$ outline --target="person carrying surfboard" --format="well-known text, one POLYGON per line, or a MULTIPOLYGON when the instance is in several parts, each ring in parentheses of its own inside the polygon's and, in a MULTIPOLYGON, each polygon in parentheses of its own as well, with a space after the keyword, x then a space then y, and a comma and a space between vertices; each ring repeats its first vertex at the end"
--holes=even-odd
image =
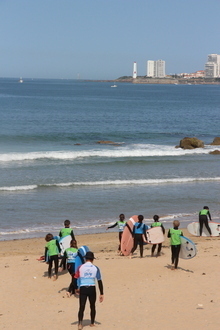
POLYGON ((77 286, 76 283, 76 279, 74 278, 75 270, 75 261, 76 257, 78 254, 78 250, 77 243, 75 240, 71 240, 70 245, 70 247, 65 250, 61 261, 60 268, 63 269, 61 270, 66 269, 65 264, 67 267, 67 269, 72 279, 67 292, 66 293, 66 294, 68 298, 73 294, 75 294, 75 290, 77 286))
POLYGON ((134 244, 133 248, 132 248, 130 256, 132 256, 132 255, 137 248, 137 247, 139 243, 140 253, 140 258, 144 257, 143 256, 143 244, 144 246, 143 236, 143 234, 147 242, 146 230, 148 229, 148 226, 144 224, 143 223, 144 216, 142 215, 138 215, 138 222, 135 223, 133 228, 133 232, 134 244))
POLYGON ((211 222, 212 218, 211 220, 211 215, 209 211, 209 207, 208 206, 204 206, 202 210, 199 213, 199 226, 200 224, 199 232, 201 237, 202 235, 203 226, 204 224, 206 228, 210 235, 211 237, 212 235, 211 230, 208 223, 208 216, 211 222))
POLYGON ((48 268, 48 278, 51 278, 52 270, 52 266, 54 261, 55 268, 55 272, 54 279, 55 281, 58 277, 58 254, 60 253, 61 249, 59 244, 57 240, 55 239, 51 233, 48 233, 45 238, 46 242, 47 242, 45 246, 45 260, 46 262, 48 256, 48 260, 47 264, 49 265, 48 268))
MULTIPOLYGON (((154 215, 153 217, 154 221, 155 222, 151 224, 151 228, 157 227, 161 227, 161 229, 163 233, 164 236, 165 232, 165 228, 164 228, 162 223, 160 222, 159 221, 159 217, 158 215, 154 215)), ((154 255, 155 250, 157 246, 158 245, 157 252, 157 256, 160 256, 161 251, 162 247, 162 243, 160 243, 158 244, 153 244, 151 250, 151 257, 155 256, 154 255)))
POLYGON ((101 277, 100 269, 92 263, 95 258, 93 252, 88 251, 85 256, 85 263, 79 267, 74 277, 77 278, 78 289, 76 291, 79 295, 79 301, 78 324, 78 330, 80 330, 83 328, 82 324, 85 307, 87 299, 89 297, 90 306, 91 314, 90 312, 91 318, 91 322, 90 326, 93 327, 95 326, 96 306, 95 307, 96 299, 96 288, 95 283, 97 279, 100 293, 99 300, 101 303, 104 299, 103 290, 103 285, 101 277))
POLYGON ((61 229, 59 233, 60 238, 62 238, 69 235, 71 236, 74 241, 75 239, 75 235, 74 237, 73 229, 70 228, 70 220, 65 220, 64 223, 64 228, 61 229))
POLYGON ((180 223, 178 220, 174 220, 173 223, 173 228, 169 229, 167 237, 170 238, 171 250, 171 270, 177 269, 179 259, 179 255, 181 246, 181 240, 180 236, 183 236, 183 234, 181 230, 179 228, 180 223))
POLYGON ((118 253, 121 253, 121 240, 124 228, 126 224, 125 217, 124 213, 119 215, 119 220, 113 224, 113 225, 106 228, 106 230, 113 228, 117 226, 118 226, 119 234, 119 240, 118 253))

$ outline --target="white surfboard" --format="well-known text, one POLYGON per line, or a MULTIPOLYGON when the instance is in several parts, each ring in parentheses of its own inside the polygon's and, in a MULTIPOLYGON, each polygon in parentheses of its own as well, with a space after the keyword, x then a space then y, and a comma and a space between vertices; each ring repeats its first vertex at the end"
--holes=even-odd
POLYGON ((61 238, 59 242, 61 250, 61 255, 63 255, 65 250, 70 247, 70 243, 72 239, 71 235, 66 235, 68 236, 63 236, 65 237, 61 238))
MULTIPOLYGON (((191 222, 187 227, 187 231, 188 229, 189 233, 195 236, 199 236, 199 222, 191 222)), ((220 223, 211 221, 208 222, 208 223, 212 233, 212 236, 220 236, 220 223)), ((203 229, 202 236, 210 236, 210 235, 207 230, 205 226, 206 225, 203 225, 203 229)))
MULTIPOLYGON (((159 244, 163 242, 164 242, 164 237, 162 229, 159 225, 158 227, 154 227, 150 228, 146 231, 147 241, 147 243, 154 244, 159 244)), ((146 243, 146 240, 144 236, 143 234, 143 238, 146 243)))
POLYGON ((189 239, 187 237, 181 236, 181 245, 179 257, 183 259, 190 259, 196 256, 197 252, 196 245, 189 239))

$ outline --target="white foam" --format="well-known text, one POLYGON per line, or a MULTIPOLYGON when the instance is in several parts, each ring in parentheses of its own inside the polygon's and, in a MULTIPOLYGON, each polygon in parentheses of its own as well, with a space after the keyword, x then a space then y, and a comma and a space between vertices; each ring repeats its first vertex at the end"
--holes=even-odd
POLYGON ((27 190, 32 190, 37 188, 39 186, 35 185, 27 185, 25 186, 18 186, 4 187, 0 187, 0 191, 12 191, 27 190))
POLYGON ((59 183, 39 185, 16 186, 8 187, 0 187, 0 191, 8 191, 31 190, 44 187, 63 187, 80 186, 84 187, 89 186, 129 186, 135 185, 133 186, 144 185, 149 185, 172 184, 178 184, 194 182, 220 181, 220 177, 210 177, 204 178, 198 177, 200 178, 187 177, 189 178, 177 178, 155 179, 150 179, 128 180, 117 180, 95 181, 89 181, 75 182, 59 183))
POLYGON ((43 159, 55 160, 71 160, 84 159, 92 157, 109 158, 126 158, 149 157, 179 156, 197 154, 207 154, 211 151, 215 150, 216 148, 212 146, 207 146, 204 148, 200 148, 189 150, 184 150, 180 148, 176 148, 171 146, 162 145, 140 144, 134 144, 129 146, 114 148, 108 146, 107 149, 102 148, 100 149, 96 149, 76 151, 56 151, 40 152, 18 153, 14 153, 0 154, 0 162, 32 161, 43 159))

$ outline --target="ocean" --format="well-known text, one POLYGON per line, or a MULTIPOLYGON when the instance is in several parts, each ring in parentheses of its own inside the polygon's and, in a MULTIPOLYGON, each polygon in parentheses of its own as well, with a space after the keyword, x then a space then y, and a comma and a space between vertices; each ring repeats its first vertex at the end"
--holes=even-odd
POLYGON ((24 83, 19 83, 17 79, 1 79, 0 81, 0 207, 1 211, 0 230, 0 240, 8 240, 20 238, 42 237, 49 232, 57 235, 65 219, 69 219, 76 235, 87 233, 100 233, 117 220, 120 213, 125 213, 126 219, 135 214, 144 214, 146 224, 150 224, 154 214, 158 214, 165 227, 170 227, 174 219, 181 221, 181 227, 186 227, 188 223, 198 219, 198 212, 205 205, 209 206, 213 220, 220 220, 219 199, 220 177, 219 155, 209 155, 209 152, 220 148, 210 144, 216 136, 220 136, 219 124, 220 112, 220 85, 154 85, 119 83, 117 88, 111 88, 111 82, 87 82, 79 80, 54 80, 24 79, 24 83), (174 147, 186 136, 199 138, 205 142, 205 148, 192 150, 182 150, 174 147), (101 140, 114 142, 111 144, 98 144, 101 140))

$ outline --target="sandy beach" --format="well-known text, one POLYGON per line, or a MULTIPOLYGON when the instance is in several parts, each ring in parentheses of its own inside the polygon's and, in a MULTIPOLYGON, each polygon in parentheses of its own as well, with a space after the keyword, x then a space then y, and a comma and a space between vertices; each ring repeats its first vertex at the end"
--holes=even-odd
MULTIPOLYGON (((118 237, 118 232, 110 232, 99 234, 77 236, 78 246, 87 245, 95 254, 96 258, 95 263, 101 270, 104 287, 104 303, 97 302, 96 328, 101 329, 129 330, 138 329, 209 329, 216 330, 220 328, 219 312, 220 308, 220 295, 218 286, 220 267, 220 237, 192 237, 185 228, 184 234, 197 244, 198 253, 195 258, 188 260, 180 259, 178 270, 170 271, 170 250, 168 237, 164 242, 161 257, 150 257, 150 245, 145 246, 143 259, 139 258, 139 250, 136 251, 132 259, 117 255, 118 237)), ((1 301, 0 318, 1 329, 58 329, 62 327, 66 329, 77 329, 78 298, 64 296, 70 281, 69 273, 61 272, 57 281, 47 279, 47 264, 36 260, 43 254, 45 243, 44 238, 20 240, 6 241, 0 241, 1 282, 0 280, 1 301)), ((90 329, 89 303, 87 303, 84 318, 84 329, 90 329)))

